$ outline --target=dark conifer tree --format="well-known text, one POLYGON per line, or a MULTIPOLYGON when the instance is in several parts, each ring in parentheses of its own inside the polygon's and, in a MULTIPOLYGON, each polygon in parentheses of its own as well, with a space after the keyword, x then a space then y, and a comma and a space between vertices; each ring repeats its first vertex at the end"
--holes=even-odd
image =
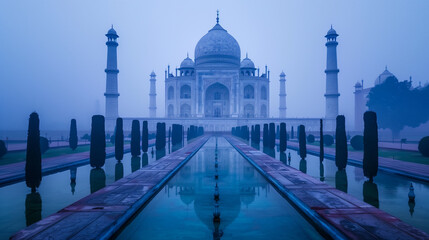
POLYGON ((268 124, 264 124, 263 133, 263 145, 264 147, 268 147, 269 145, 269 133, 268 124))
POLYGON ((138 120, 134 120, 132 121, 131 138, 131 154, 133 157, 141 155, 140 154, 140 125, 138 120))
POLYGON ((251 128, 251 142, 254 143, 255 142, 254 125, 252 125, 251 128))
POLYGON ((92 117, 91 134, 90 157, 90 165, 93 167, 99 168, 103 166, 105 163, 106 152, 105 150, 106 146, 105 127, 105 120, 104 116, 100 115, 95 115, 92 117))
POLYGON ((274 148, 275 146, 275 138, 276 134, 275 129, 276 131, 275 127, 275 123, 270 123, 269 126, 269 146, 270 148, 274 148))
POLYGON ((118 118, 116 119, 115 138, 115 158, 120 161, 121 160, 123 159, 124 149, 124 141, 123 126, 123 122, 122 118, 118 118))
POLYGON ((77 148, 78 142, 77 130, 76 121, 77 120, 73 119, 71 121, 69 136, 69 146, 73 151, 77 148))
POLYGON ((279 138, 280 144, 280 152, 282 152, 286 151, 287 146, 286 131, 286 125, 283 121, 280 125, 279 136, 280 140, 279 138))
POLYGON ((294 129, 292 125, 291 128, 291 139, 294 139, 294 129))
POLYGON ((148 143, 149 139, 147 138, 149 138, 148 127, 148 123, 147 121, 143 121, 142 136, 142 150, 145 154, 148 150, 148 143))
POLYGON ((26 185, 30 188, 33 193, 39 187, 42 178, 41 169, 41 158, 40 141, 39 118, 37 113, 33 112, 30 116, 29 123, 27 141, 26 160, 25 171, 26 181, 26 185))
POLYGON ((323 135, 324 137, 323 132, 323 119, 320 119, 320 153, 319 157, 321 162, 323 161, 324 157, 324 140, 323 135))
POLYGON ((364 175, 369 178, 372 183, 374 177, 377 175, 378 167, 378 132, 377 117, 375 112, 371 111, 367 111, 364 115, 364 150, 363 167, 364 175))
POLYGON ((345 117, 342 115, 338 115, 336 119, 336 135, 335 133, 336 141, 336 151, 335 160, 337 168, 340 170, 344 169, 347 165, 348 154, 347 143, 347 139, 345 127, 345 117))
POLYGON ((304 125, 300 125, 298 128, 299 136, 299 153, 302 159, 305 159, 307 154, 306 145, 306 136, 305 127, 304 125))
POLYGON ((255 144, 256 142, 259 146, 260 140, 260 126, 261 125, 257 124, 256 123, 254 132, 255 134, 255 144))

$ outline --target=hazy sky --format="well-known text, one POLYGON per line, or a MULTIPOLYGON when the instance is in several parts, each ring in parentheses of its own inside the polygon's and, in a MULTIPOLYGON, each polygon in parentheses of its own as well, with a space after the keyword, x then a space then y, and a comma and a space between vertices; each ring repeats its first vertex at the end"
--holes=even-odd
POLYGON ((364 78, 365 86, 372 86, 377 76, 384 70, 385 66, 401 80, 407 79, 412 75, 415 86, 420 81, 424 84, 429 81, 429 1, 381 0, 346 1, 342 0, 288 1, 132 1, 80 0, 68 1, 48 0, 38 1, 2 0, 0 4, 0 130, 27 129, 29 113, 36 110, 40 115, 42 129, 69 129, 70 118, 77 118, 79 129, 89 129, 91 114, 104 114, 105 69, 107 52, 104 35, 113 24, 119 35, 118 59, 119 77, 119 114, 124 117, 148 116, 149 73, 153 70, 157 73, 157 90, 158 116, 164 116, 164 70, 169 63, 173 68, 178 67, 188 51, 192 59, 196 43, 215 23, 216 9, 220 9, 220 23, 240 43, 242 58, 248 51, 249 57, 262 69, 266 63, 271 71, 271 115, 278 117, 278 76, 282 70, 286 73, 287 117, 324 117, 324 108, 326 49, 324 36, 332 23, 339 36, 338 56, 340 101, 340 113, 345 114, 350 127, 353 122, 354 84, 364 78))

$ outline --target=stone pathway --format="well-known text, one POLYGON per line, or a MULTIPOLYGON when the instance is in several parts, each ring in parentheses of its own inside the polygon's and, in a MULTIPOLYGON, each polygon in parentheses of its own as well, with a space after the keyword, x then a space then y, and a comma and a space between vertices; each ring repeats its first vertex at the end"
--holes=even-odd
MULTIPOLYGON (((27 143, 8 143, 7 146, 8 152, 21 151, 26 151, 27 143)), ((67 141, 54 141, 48 145, 51 148, 68 147, 69 146, 69 142, 67 141)), ((91 143, 88 141, 79 141, 78 144, 79 146, 84 145, 88 145, 91 143)))
POLYGON ((182 166, 203 146, 210 136, 203 136, 192 141, 186 146, 131 174, 80 200, 52 215, 20 231, 12 236, 11 239, 108 239, 114 235, 141 207, 145 205, 182 166))
MULTIPOLYGON (((429 165, 415 163, 392 159, 392 158, 379 157, 379 169, 389 172, 424 181, 429 181, 429 165)), ((359 165, 363 165, 363 152, 354 152, 348 151, 348 161, 355 164, 359 165)), ((326 158, 335 159, 335 148, 331 148, 325 147, 324 150, 326 158)), ((307 144, 307 152, 312 154, 319 155, 320 150, 318 146, 311 145, 307 144)), ((299 148, 299 143, 297 142, 288 141, 288 148, 296 150, 299 148)))
MULTIPOLYGON (((89 151, 83 152, 58 156, 42 159, 42 174, 44 175, 74 166, 84 165, 89 163, 89 151)), ((9 184, 20 181, 25 180, 25 161, 23 162, 16 163, 0 166, 0 186, 9 184)), ((113 147, 106 147, 106 158, 113 157, 115 149, 114 145, 113 147)), ((130 152, 130 145, 125 143, 124 149, 124 153, 130 152)), ((149 146, 153 146, 155 143, 155 139, 151 139, 153 140, 149 140, 149 146)))
POLYGON ((255 149, 235 138, 231 137, 226 137, 229 142, 246 158, 284 195, 313 222, 333 239, 345 238, 354 239, 429 239, 429 235, 378 209, 328 185, 303 173, 300 171, 288 166, 273 158, 255 149))

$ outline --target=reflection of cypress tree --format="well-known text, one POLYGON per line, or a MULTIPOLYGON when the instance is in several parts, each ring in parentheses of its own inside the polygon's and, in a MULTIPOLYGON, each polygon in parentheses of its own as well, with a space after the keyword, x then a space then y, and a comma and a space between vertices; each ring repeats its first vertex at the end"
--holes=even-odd
POLYGON ((147 153, 148 149, 148 123, 147 121, 143 121, 142 136, 142 151, 145 153, 147 153))
POLYGON ((281 123, 280 126, 279 134, 280 146, 280 152, 282 152, 286 151, 287 146, 286 131, 286 125, 285 123, 281 123))
POLYGON ((378 167, 378 133, 377 118, 376 113, 371 111, 364 112, 364 150, 363 167, 364 175, 372 181, 373 177, 377 175, 378 167))
POLYGON ((90 157, 90 163, 91 167, 95 167, 99 168, 103 166, 105 163, 106 152, 105 150, 106 146, 105 133, 105 121, 104 116, 100 115, 95 115, 92 117, 91 134, 90 157))
POLYGON ((140 124, 138 120, 134 120, 132 121, 131 140, 131 155, 134 157, 140 155, 140 124))
POLYGON ((304 125, 300 125, 298 128, 299 136, 299 153, 302 159, 305 159, 307 154, 306 145, 306 136, 305 127, 304 125))
POLYGON ((324 147, 323 130, 323 119, 320 119, 320 135, 319 133, 320 137, 320 152, 319 157, 321 162, 323 161, 324 157, 324 147))
POLYGON ((408 201, 409 211, 411 216, 413 216, 415 205, 415 201, 408 201))
POLYGON ((124 172, 124 170, 123 163, 119 161, 115 164, 115 181, 119 180, 119 179, 123 178, 124 172))
POLYGON ((299 170, 304 173, 307 173, 307 163, 305 159, 301 159, 299 165, 299 170))
POLYGON ((378 188, 376 184, 369 180, 370 181, 365 181, 363 185, 363 196, 364 202, 365 202, 377 208, 379 208, 379 203, 378 188))
POLYGON ((72 195, 74 195, 76 183, 77 168, 75 167, 74 167, 70 169, 70 183, 72 195))
POLYGON ((131 168, 132 172, 134 172, 139 169, 140 169, 140 159, 141 161, 140 157, 132 157, 131 160, 131 168))
POLYGON ((71 121, 69 136, 69 147, 74 151, 77 147, 78 141, 77 130, 76 121, 77 120, 73 119, 71 121))
POLYGON ((324 173, 324 166, 322 161, 320 161, 320 181, 323 182, 324 182, 325 178, 324 173))
POLYGON ((35 192, 37 187, 39 187, 42 178, 41 169, 41 158, 40 139, 39 122, 39 118, 37 113, 33 112, 30 116, 29 123, 27 140, 26 163, 25 168, 25 172, 26 182, 27 186, 31 188, 32 192, 35 192))
POLYGON ((41 220, 42 202, 40 194, 37 192, 33 192, 31 193, 26 195, 25 206, 25 208, 26 226, 30 226, 32 224, 41 220))
POLYGON ((345 170, 346 169, 340 169, 342 170, 337 170, 335 177, 335 181, 336 189, 337 189, 346 193, 348 192, 348 187, 347 174, 345 170))
POLYGON ((142 154, 142 167, 149 165, 148 164, 148 155, 146 152, 142 154))
POLYGON ((280 152, 280 161, 285 164, 287 163, 287 159, 286 154, 285 152, 280 152))
POLYGON ((291 139, 294 139, 294 129, 292 125, 291 128, 291 139))
POLYGON ((339 170, 343 169, 346 167, 347 163, 348 153, 347 144, 347 140, 345 128, 345 117, 342 115, 338 115, 336 119, 336 135, 335 133, 336 141, 336 146, 335 151, 336 149, 335 159, 336 165, 339 170))
POLYGON ((123 159, 124 147, 124 141, 123 126, 123 122, 122 118, 117 118, 116 121, 115 140, 115 158, 120 161, 121 160, 123 159))
POLYGON ((166 149, 164 148, 165 149, 160 149, 156 150, 156 160, 157 160, 165 156, 166 154, 166 149))
POLYGON ((90 189, 91 193, 93 193, 105 187, 106 185, 106 177, 104 169, 100 168, 92 168, 90 172, 90 189))
POLYGON ((268 147, 264 147, 263 150, 263 152, 273 158, 275 158, 275 152, 274 148, 268 147))

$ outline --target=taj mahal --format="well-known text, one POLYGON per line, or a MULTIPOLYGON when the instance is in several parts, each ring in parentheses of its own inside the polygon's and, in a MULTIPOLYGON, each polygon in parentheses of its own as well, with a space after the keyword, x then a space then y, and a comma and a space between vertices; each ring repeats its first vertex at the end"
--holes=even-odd
MULTIPOLYGON (((172 70, 169 65, 165 71, 165 113, 157 114, 156 95, 156 76, 155 72, 150 73, 149 117, 136 118, 142 120, 149 120, 149 127, 154 127, 157 122, 166 122, 167 127, 180 121, 185 127, 192 125, 202 126, 208 131, 229 131, 233 126, 260 124, 271 122, 277 123, 286 122, 289 128, 304 124, 309 131, 319 131, 319 118, 295 118, 287 117, 286 110, 286 76, 284 72, 279 73, 280 90, 274 94, 279 96, 279 111, 277 116, 270 115, 270 80, 270 72, 267 66, 263 69, 257 68, 246 52, 245 58, 241 59, 242 52, 239 44, 233 36, 220 25, 218 13, 215 25, 196 44, 194 55, 196 59, 192 59, 188 56, 181 62, 180 67, 172 70)), ((325 97, 326 101, 325 130, 334 131, 335 119, 338 114, 338 80, 337 55, 336 48, 338 44, 336 31, 331 27, 326 35, 327 58, 326 71, 326 88, 325 97)), ((106 128, 111 132, 114 128, 115 121, 118 116, 118 100, 119 96, 118 87, 117 50, 119 36, 112 26, 106 35, 107 39, 107 47, 106 90, 105 94, 106 102, 106 128)), ((124 128, 129 128, 133 119, 121 116, 124 120, 124 128)))

